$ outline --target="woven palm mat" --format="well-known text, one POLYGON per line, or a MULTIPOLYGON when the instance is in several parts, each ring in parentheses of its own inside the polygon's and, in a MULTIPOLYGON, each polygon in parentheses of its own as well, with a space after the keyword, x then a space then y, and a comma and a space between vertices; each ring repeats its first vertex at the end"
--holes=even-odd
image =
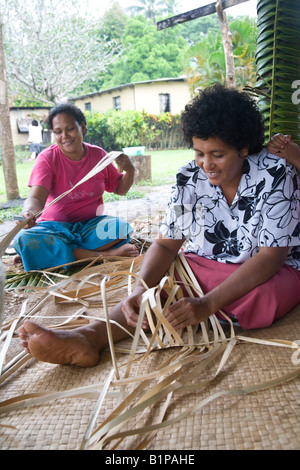
MULTIPOLYGON (((219 375, 215 376, 220 360, 220 355, 201 371, 196 369, 197 359, 185 365, 179 379, 182 386, 172 393, 162 393, 161 398, 133 415, 121 424, 114 438, 105 442, 104 449, 151 449, 155 450, 230 449, 300 449, 300 397, 299 376, 276 384, 276 379, 299 370, 299 361, 295 360, 295 349, 275 345, 258 344, 257 340, 275 339, 293 341, 300 338, 300 305, 268 329, 244 332, 238 327, 234 327, 235 334, 250 338, 254 338, 256 342, 238 341, 219 375), (270 381, 271 386, 250 392, 253 384, 263 384, 270 381), (149 431, 137 433, 136 429, 148 427, 149 431)), ((141 384, 140 378, 159 369, 182 349, 177 346, 152 351, 145 357, 140 350, 135 355, 136 360, 131 364, 130 376, 137 379, 123 388, 116 385, 110 348, 102 353, 99 364, 91 369, 42 363, 30 358, 2 380, 0 392, 1 404, 10 399, 31 394, 35 400, 37 394, 43 394, 40 403, 22 402, 15 409, 8 409, 0 414, 0 449, 11 450, 76 450, 82 448, 97 448, 97 435, 88 447, 83 446, 92 433, 110 419, 113 412, 118 416, 117 408, 124 398, 141 384), (97 408, 104 385, 109 384, 109 391, 103 399, 102 406, 97 408), (54 393, 67 391, 67 396, 63 397, 54 393), (77 389, 84 390, 79 395, 75 393, 77 389)), ((22 292, 21 300, 28 299, 23 311, 33 313, 34 320, 41 324, 50 326, 63 322, 72 315, 82 311, 81 321, 89 321, 90 317, 103 318, 104 312, 100 294, 85 298, 85 304, 76 302, 62 302, 53 294, 49 300, 44 290, 22 292)), ((95 284, 105 275, 117 270, 129 270, 132 260, 124 260, 120 266, 117 262, 91 268, 85 272, 95 284)), ((126 369, 132 340, 119 343, 122 352, 116 351, 118 370, 122 377, 126 369)), ((22 351, 17 338, 13 336, 6 354, 4 367, 22 351)), ((128 290, 125 285, 107 294, 107 300, 110 306, 126 296, 128 290)), ((6 323, 20 317, 17 306, 15 312, 4 319, 6 323)), ((178 372, 174 369, 162 378, 153 378, 154 386, 160 381, 178 372)), ((222 328, 229 338, 231 332, 229 323, 222 328)), ((194 337, 202 342, 202 332, 196 332, 194 337)), ((147 382, 146 392, 151 389, 152 384, 147 382)), ((13 294, 8 292, 6 302, 13 294)), ((128 410, 132 406, 128 399, 128 410)), ((67 286, 70 292, 72 284, 67 286)))

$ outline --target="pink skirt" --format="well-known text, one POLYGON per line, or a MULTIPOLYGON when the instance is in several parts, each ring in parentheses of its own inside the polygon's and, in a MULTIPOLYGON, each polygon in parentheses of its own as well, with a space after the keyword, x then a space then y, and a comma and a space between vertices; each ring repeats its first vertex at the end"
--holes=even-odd
MULTIPOLYGON (((300 272, 291 266, 284 265, 273 277, 266 282, 258 286, 250 292, 222 309, 226 315, 232 318, 236 317, 240 326, 244 329, 251 329, 268 327, 276 320, 282 317, 300 302, 300 272)), ((240 264, 228 264, 206 259, 193 253, 185 253, 184 255, 200 285, 205 294, 210 291, 225 280, 232 273, 239 268, 240 264)))

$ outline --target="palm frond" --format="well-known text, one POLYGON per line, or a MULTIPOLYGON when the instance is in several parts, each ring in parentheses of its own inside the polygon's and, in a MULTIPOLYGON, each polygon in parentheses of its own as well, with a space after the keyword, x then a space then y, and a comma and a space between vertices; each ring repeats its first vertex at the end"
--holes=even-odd
POLYGON ((266 142, 276 133, 291 134, 294 141, 300 144, 300 100, 294 98, 295 91, 293 87, 299 78, 300 62, 299 50, 300 40, 299 36, 300 24, 300 2, 296 0, 258 0, 257 8, 258 14, 258 19, 257 23, 258 29, 256 57, 257 71, 257 82, 251 91, 259 97, 258 104, 265 117, 266 129, 266 142))

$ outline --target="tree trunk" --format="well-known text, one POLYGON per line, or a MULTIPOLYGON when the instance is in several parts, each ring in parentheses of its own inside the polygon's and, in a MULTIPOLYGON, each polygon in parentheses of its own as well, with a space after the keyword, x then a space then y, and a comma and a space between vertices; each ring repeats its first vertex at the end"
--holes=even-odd
POLYGON ((235 88, 235 70, 233 52, 232 39, 227 20, 226 14, 223 10, 222 5, 222 1, 218 0, 216 3, 216 9, 218 17, 220 24, 225 57, 226 69, 226 83, 229 88, 235 88))
POLYGON ((13 143, 9 109, 8 103, 8 99, 6 77, 5 61, 3 43, 1 15, 0 18, 0 145, 2 158, 2 162, 6 189, 7 200, 12 200, 19 197, 19 192, 17 180, 16 168, 13 143))

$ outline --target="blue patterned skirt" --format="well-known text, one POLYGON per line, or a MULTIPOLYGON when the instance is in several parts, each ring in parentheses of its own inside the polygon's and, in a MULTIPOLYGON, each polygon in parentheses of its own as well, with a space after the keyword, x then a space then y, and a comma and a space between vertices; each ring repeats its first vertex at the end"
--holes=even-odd
POLYGON ((25 270, 39 270, 66 264, 75 261, 73 251, 77 248, 81 248, 89 250, 96 250, 116 240, 120 241, 113 247, 116 248, 128 242, 133 229, 127 222, 120 218, 108 216, 100 216, 83 222, 70 223, 68 222, 44 221, 40 222, 35 226, 29 229, 24 229, 19 232, 15 238, 14 245, 16 252, 21 256, 25 270))

